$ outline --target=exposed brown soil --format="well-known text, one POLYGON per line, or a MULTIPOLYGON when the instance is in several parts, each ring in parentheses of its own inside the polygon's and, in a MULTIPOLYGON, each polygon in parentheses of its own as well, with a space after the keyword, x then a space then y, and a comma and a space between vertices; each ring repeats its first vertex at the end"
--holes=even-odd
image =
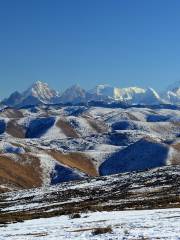
POLYGON ((176 143, 171 146, 176 149, 178 151, 180 151, 180 143, 176 143))
POLYGON ((13 118, 22 118, 23 116, 23 114, 20 110, 8 108, 9 109, 5 109, 1 114, 0 112, 0 116, 4 117, 13 118))
POLYGON ((170 122, 168 126, 166 125, 160 124, 162 125, 159 124, 157 125, 153 123, 151 123, 150 127, 152 131, 153 131, 157 133, 162 134, 163 132, 166 133, 170 130, 167 128, 169 128, 173 125, 170 124, 170 122))
POLYGON ((139 119, 137 117, 130 113, 127 113, 127 117, 128 116, 130 120, 135 121, 139 121, 139 119))
POLYGON ((86 156, 85 154, 81 153, 73 153, 63 154, 60 152, 52 150, 51 152, 50 150, 50 155, 54 158, 61 163, 73 168, 75 168, 81 171, 86 173, 90 176, 98 176, 98 172, 95 167, 91 159, 86 156))
POLYGON ((108 233, 112 233, 113 231, 111 227, 112 226, 108 226, 106 227, 101 227, 95 228, 92 232, 93 235, 96 235, 108 233))
POLYGON ((103 133, 107 132, 107 127, 104 123, 93 119, 87 116, 83 116, 92 128, 98 133, 103 133))
POLYGON ((20 189, 38 187, 42 185, 41 176, 41 172, 39 160, 31 155, 23 154, 19 155, 18 156, 18 162, 12 159, 8 156, 2 155, 0 155, 0 181, 3 185, 4 182, 7 185, 15 187, 15 189, 20 189))
POLYGON ((173 125, 180 127, 180 122, 172 122, 173 125))
MULTIPOLYGON (((0 187, 0 193, 4 193, 9 191, 9 188, 5 187, 1 188, 3 187, 0 187)), ((1 179, 0 177, 0 181, 1 183, 1 179)))
POLYGON ((175 143, 177 144, 173 144, 172 146, 175 150, 176 151, 178 152, 175 152, 173 158, 171 160, 171 164, 174 165, 180 165, 180 143, 175 143))
POLYGON ((56 124, 56 126, 60 128, 64 134, 68 137, 74 138, 78 138, 79 137, 77 133, 68 123, 65 119, 59 119, 56 124))
POLYGON ((25 129, 21 126, 18 124, 16 120, 10 120, 7 125, 6 132, 12 136, 16 138, 25 138, 25 129))

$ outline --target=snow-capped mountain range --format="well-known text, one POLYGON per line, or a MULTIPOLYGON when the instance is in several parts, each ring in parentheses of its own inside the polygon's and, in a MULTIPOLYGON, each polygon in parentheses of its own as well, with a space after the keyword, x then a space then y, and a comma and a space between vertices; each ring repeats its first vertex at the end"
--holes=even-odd
POLYGON ((98 85, 94 88, 90 90, 86 90, 77 85, 74 85, 67 89, 63 92, 61 94, 56 91, 48 86, 48 84, 41 81, 37 81, 25 91, 21 93, 17 91, 13 93, 7 98, 2 101, 1 104, 6 106, 15 107, 22 107, 28 105, 36 105, 42 103, 46 104, 69 103, 75 104, 80 103, 86 103, 90 101, 95 101, 116 102, 120 102, 125 103, 131 105, 139 104, 146 105, 171 104, 178 105, 180 104, 180 81, 172 85, 166 89, 166 91, 159 93, 152 88, 148 88, 146 89, 138 87, 131 87, 123 88, 115 87, 108 85, 98 85))

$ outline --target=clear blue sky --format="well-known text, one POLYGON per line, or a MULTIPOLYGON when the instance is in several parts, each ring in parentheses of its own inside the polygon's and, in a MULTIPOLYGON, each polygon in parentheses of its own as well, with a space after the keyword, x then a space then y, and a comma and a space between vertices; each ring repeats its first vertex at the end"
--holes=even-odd
POLYGON ((64 89, 69 86, 76 83, 87 89, 99 83, 105 83, 121 87, 138 85, 143 87, 150 86, 159 89, 164 87, 180 79, 180 0, 0 0, 0 7, 0 98, 4 97, 16 89, 23 90, 33 82, 38 79, 43 80, 58 90, 64 89))

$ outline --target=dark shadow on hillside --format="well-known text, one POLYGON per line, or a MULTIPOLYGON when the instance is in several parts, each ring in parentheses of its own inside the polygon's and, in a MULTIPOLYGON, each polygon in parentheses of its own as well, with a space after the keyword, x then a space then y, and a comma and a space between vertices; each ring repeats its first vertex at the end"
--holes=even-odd
POLYGON ((6 125, 4 120, 0 120, 0 134, 3 134, 4 133, 6 129, 6 125))
POLYGON ((29 138, 36 138, 40 137, 45 133, 46 133, 47 130, 53 126, 55 122, 55 118, 53 117, 49 117, 47 118, 38 118, 31 121, 28 128, 26 132, 26 136, 24 137, 29 138))
POLYGON ((99 169, 100 176, 101 175, 107 175, 125 172, 144 170, 152 168, 159 167, 166 165, 166 161, 168 154, 168 146, 165 145, 157 142, 146 139, 141 139, 141 140, 120 151, 115 153, 102 163, 99 169))
POLYGON ((76 180, 80 180, 84 178, 79 174, 75 172, 76 171, 70 168, 66 167, 65 167, 61 165, 56 164, 54 171, 51 174, 51 183, 52 185, 60 183, 65 182, 76 180))

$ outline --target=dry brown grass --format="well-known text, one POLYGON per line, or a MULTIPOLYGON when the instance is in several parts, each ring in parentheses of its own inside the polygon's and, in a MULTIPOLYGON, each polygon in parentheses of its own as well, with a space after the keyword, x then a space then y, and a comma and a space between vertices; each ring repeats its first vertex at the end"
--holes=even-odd
POLYGON ((51 156, 61 163, 70 167, 78 169, 81 171, 86 173, 91 176, 97 176, 99 175, 98 172, 95 167, 91 159, 86 156, 85 154, 81 153, 75 153, 63 154, 60 152, 53 150, 50 153, 51 156))
POLYGON ((137 121, 139 121, 139 119, 135 116, 132 114, 128 112, 126 113, 130 120, 137 121))
POLYGON ((37 238, 35 239, 39 239, 36 237, 41 237, 46 236, 49 234, 46 232, 42 232, 38 233, 33 233, 19 234, 8 235, 8 237, 13 237, 11 238, 15 237, 19 237, 20 240, 22 236, 23 237, 26 236, 24 237, 30 236, 31 237, 32 236, 37 238))
MULTIPOLYGON (((0 193, 4 193, 9 191, 9 188, 3 187, 4 188, 0 187, 0 193)), ((1 180, 1 179, 0 178, 0 180, 1 180)))
POLYGON ((72 219, 81 218, 81 215, 78 213, 74 213, 69 216, 71 220, 72 219))
POLYGON ((76 131, 69 125, 67 121, 63 119, 59 119, 56 124, 56 126, 60 128, 64 134, 68 137, 74 138, 78 138, 79 137, 76 131))
POLYGON ((180 152, 180 143, 176 143, 172 145, 173 148, 180 152))
POLYGON ((0 195, 0 208, 5 208, 9 206, 9 204, 18 206, 27 203, 31 203, 33 198, 33 203, 40 203, 30 209, 22 209, 16 212, 8 211, 4 212, 0 210, 0 224, 4 224, 8 222, 20 221, 37 218, 44 218, 63 215, 69 215, 77 213, 84 213, 98 211, 112 211, 132 209, 132 210, 139 209, 151 209, 174 208, 180 208, 179 183, 180 178, 179 174, 180 166, 169 166, 161 169, 151 170, 151 174, 143 172, 122 174, 117 175, 118 179, 115 180, 113 175, 110 182, 108 177, 101 177, 93 179, 93 188, 90 179, 84 180, 84 183, 90 183, 89 187, 81 188, 70 188, 73 186, 78 186, 79 181, 69 183, 65 183, 46 194, 44 195, 40 190, 38 199, 35 197, 37 192, 36 190, 34 194, 27 198, 27 194, 23 195, 21 199, 12 199, 9 201, 11 194, 5 195, 0 195), (147 187, 145 191, 140 191, 135 195, 130 193, 134 185, 138 184, 138 189, 142 189, 142 186, 147 187), (158 191, 152 191, 152 187, 156 190, 157 185, 160 190, 158 191), (96 180, 96 184, 94 184, 94 180, 96 180), (77 199, 81 199, 81 201, 77 201, 77 199))
POLYGON ((9 109, 5 109, 0 115, 1 117, 16 118, 22 118, 23 116, 23 114, 20 110, 8 108, 9 109))
POLYGON ((95 228, 92 232, 93 235, 98 235, 108 233, 112 233, 112 229, 111 226, 106 226, 108 227, 103 227, 95 228))
POLYGON ((175 127, 176 126, 180 127, 180 122, 174 122, 172 123, 175 127))
MULTIPOLYGON (((5 154, 0 154, 0 183, 7 187, 0 188, 0 192, 6 192, 12 189, 28 189, 34 187, 38 187, 42 186, 42 171, 39 158, 34 156, 30 153, 27 152, 23 154, 13 154, 12 156, 5 154), (14 156, 16 160, 12 158, 14 156)), ((84 154, 78 153, 63 154, 57 151, 50 151, 46 152, 49 154, 60 163, 70 167, 75 168, 91 176, 98 176, 98 172, 90 159, 86 156, 84 154)))
POLYGON ((0 181, 3 185, 4 182, 7 185, 12 186, 16 188, 27 188, 38 187, 42 185, 41 176, 41 172, 39 159, 36 158, 31 155, 23 154, 19 155, 18 156, 18 162, 12 159, 8 156, 2 155, 0 155, 0 181))
POLYGON ((170 145, 175 149, 175 154, 174 152, 173 156, 171 160, 171 164, 174 165, 180 165, 180 143, 175 143, 177 144, 170 145))
POLYGON ((16 120, 12 120, 8 122, 6 130, 7 133, 16 138, 25 138, 25 129, 23 129, 23 127, 18 124, 16 120))
POLYGON ((93 129, 98 133, 102 133, 107 132, 107 127, 104 123, 97 120, 93 119, 88 116, 84 116, 86 115, 83 116, 92 128, 93 129))

